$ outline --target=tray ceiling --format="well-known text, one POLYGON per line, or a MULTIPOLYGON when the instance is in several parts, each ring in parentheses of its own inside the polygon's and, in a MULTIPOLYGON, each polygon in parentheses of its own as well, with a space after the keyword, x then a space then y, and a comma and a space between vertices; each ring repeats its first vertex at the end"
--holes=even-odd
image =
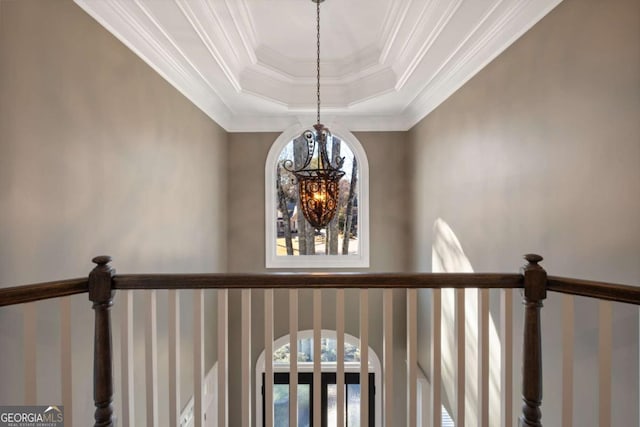
MULTIPOLYGON (((315 119, 315 3, 309 0, 75 0, 77 4, 124 43, 202 110, 228 131, 280 131, 296 123, 313 123, 315 119)), ((321 6, 321 70, 322 119, 327 123, 337 121, 351 130, 407 130, 430 112, 558 4, 561 0, 326 0, 321 6)))

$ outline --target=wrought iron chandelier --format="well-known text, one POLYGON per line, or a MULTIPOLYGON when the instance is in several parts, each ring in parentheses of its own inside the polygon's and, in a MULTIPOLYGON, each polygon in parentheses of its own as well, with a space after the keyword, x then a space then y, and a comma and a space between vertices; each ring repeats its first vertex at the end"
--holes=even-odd
POLYGON ((317 46, 316 68, 317 96, 317 123, 313 126, 313 130, 306 130, 301 134, 306 142, 307 154, 303 165, 298 169, 292 169, 292 162, 285 163, 285 168, 294 174, 298 182, 300 205, 304 216, 314 228, 319 229, 326 227, 334 216, 338 205, 339 189, 339 182, 346 172, 341 170, 345 158, 338 157, 330 159, 327 152, 327 143, 333 139, 330 131, 320 122, 320 4, 325 0, 310 0, 316 4, 317 46))

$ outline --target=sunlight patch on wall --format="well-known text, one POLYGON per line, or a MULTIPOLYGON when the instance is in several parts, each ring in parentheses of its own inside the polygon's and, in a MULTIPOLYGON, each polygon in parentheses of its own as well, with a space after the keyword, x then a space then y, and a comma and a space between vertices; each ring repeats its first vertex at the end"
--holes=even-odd
MULTIPOLYGON (((465 425, 472 427, 478 426, 479 415, 478 394, 478 289, 467 289, 465 293, 465 351, 466 357, 465 368, 466 372, 465 389, 465 425)), ((445 401, 449 403, 448 411, 455 417, 456 399, 456 361, 457 349, 455 331, 455 289, 442 289, 442 382, 445 401)), ((472 265, 465 253, 460 242, 451 227, 443 219, 437 218, 433 225, 434 237, 432 248, 432 269, 434 273, 474 273, 472 265)), ((490 314, 489 323, 489 414, 500 414, 500 363, 501 345, 493 317, 490 314)), ((500 417, 490 415, 489 426, 499 427, 500 417)))

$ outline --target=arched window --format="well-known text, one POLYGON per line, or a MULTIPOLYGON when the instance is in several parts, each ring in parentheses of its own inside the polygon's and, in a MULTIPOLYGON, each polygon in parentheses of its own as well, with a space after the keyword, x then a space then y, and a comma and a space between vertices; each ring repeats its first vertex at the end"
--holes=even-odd
POLYGON ((336 215, 327 228, 319 231, 310 226, 300 211, 297 186, 294 175, 284 166, 288 162, 296 169, 306 153, 306 144, 300 136, 306 128, 301 125, 296 125, 283 132, 273 144, 268 154, 265 169, 265 248, 267 268, 369 267, 368 161, 364 150, 358 140, 348 131, 335 124, 329 126, 334 138, 328 145, 329 158, 344 157, 344 163, 342 169, 345 173, 339 185, 340 193, 336 215))
MULTIPOLYGON (((352 417, 349 425, 359 425, 359 380, 360 362, 359 339, 349 334, 344 334, 345 406, 345 417, 352 417)), ((278 416, 284 422, 288 420, 289 360, 290 336, 286 335, 274 341, 272 357, 274 370, 274 416, 277 426, 278 416)), ((304 425, 304 421, 309 414, 313 376, 313 330, 304 330, 297 333, 298 361, 298 406, 299 420, 303 421, 300 425, 304 425)), ((335 400, 331 398, 336 395, 336 332, 332 330, 321 330, 321 360, 322 380, 327 398, 323 402, 324 416, 330 421, 336 418, 335 400)), ((381 406, 382 393, 373 390, 381 390, 381 364, 377 355, 370 346, 368 350, 369 357, 368 364, 370 393, 369 398, 370 417, 371 425, 382 426, 381 406)), ((263 396, 262 391, 265 368, 265 355, 264 350, 257 359, 255 372, 256 396, 256 426, 263 426, 263 396)), ((327 425, 336 425, 330 422, 327 425)))

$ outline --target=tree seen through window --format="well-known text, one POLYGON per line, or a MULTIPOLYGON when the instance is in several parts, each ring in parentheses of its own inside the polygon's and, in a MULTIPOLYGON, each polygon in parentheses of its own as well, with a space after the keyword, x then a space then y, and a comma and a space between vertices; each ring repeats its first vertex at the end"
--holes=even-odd
MULTIPOLYGON (((323 337, 320 342, 321 344, 321 362, 337 362, 337 340, 334 338, 327 338, 323 337)), ((298 340, 297 346, 298 350, 298 362, 313 362, 313 338, 304 338, 298 340)), ((344 345, 344 362, 360 362, 360 349, 355 345, 345 342, 344 345)), ((289 363, 290 357, 290 344, 287 343, 274 351, 273 356, 274 363, 289 363)))
MULTIPOLYGON (((285 168, 285 163, 296 170, 303 166, 306 154, 306 141, 301 137, 293 139, 282 149, 276 166, 277 212, 277 256, 319 255, 356 255, 359 249, 358 234, 358 166, 356 158, 347 143, 334 135, 327 145, 328 156, 334 163, 337 158, 344 157, 342 170, 346 173, 339 183, 339 198, 336 214, 328 226, 321 230, 314 229, 305 219, 300 208, 297 183, 294 174, 285 168)), ((317 161, 314 157, 313 162, 317 161)))

